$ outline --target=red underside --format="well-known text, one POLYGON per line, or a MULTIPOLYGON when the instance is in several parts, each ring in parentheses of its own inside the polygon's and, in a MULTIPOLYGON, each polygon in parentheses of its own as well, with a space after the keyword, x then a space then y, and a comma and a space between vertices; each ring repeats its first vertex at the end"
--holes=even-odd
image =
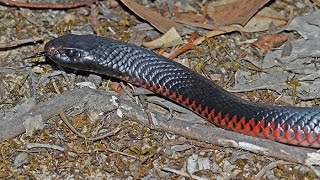
POLYGON ((143 87, 164 96, 181 104, 193 111, 206 118, 218 126, 230 130, 252 136, 270 139, 276 141, 284 143, 289 144, 308 147, 319 148, 320 146, 320 137, 316 133, 310 132, 303 130, 298 131, 294 126, 287 128, 283 125, 277 127, 275 123, 271 122, 267 124, 263 119, 256 121, 253 119, 246 119, 243 117, 229 117, 229 113, 224 115, 220 112, 215 112, 215 109, 209 109, 207 106, 205 107, 194 100, 192 101, 187 97, 183 97, 176 92, 165 89, 159 85, 150 86, 151 83, 145 83, 141 80, 131 79, 128 77, 123 78, 123 79, 132 83, 143 87))

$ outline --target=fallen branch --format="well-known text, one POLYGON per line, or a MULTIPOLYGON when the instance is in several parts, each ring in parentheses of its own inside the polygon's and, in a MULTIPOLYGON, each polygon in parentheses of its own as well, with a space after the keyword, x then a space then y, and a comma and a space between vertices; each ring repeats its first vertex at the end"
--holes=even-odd
MULTIPOLYGON (((155 111, 152 112, 158 123, 154 128, 158 130, 175 133, 189 138, 219 146, 239 148, 260 154, 296 163, 311 165, 320 165, 320 153, 313 149, 287 145, 264 139, 252 137, 214 127, 204 124, 195 124, 189 117, 189 120, 183 120, 175 118, 168 118, 165 114, 155 111)), ((81 89, 77 89, 55 97, 45 102, 34 105, 26 111, 22 113, 20 113, 18 106, 13 110, 16 114, 6 117, 0 118, 0 142, 8 138, 12 138, 24 132, 25 130, 23 126, 23 118, 27 116, 32 116, 41 115, 44 120, 46 120, 58 114, 60 109, 66 110, 76 106, 82 105, 86 109, 98 109, 105 112, 117 108, 122 112, 123 116, 131 120, 134 120, 146 126, 150 126, 149 121, 140 105, 133 102, 131 98, 127 96, 122 97, 118 106, 110 104, 110 99, 116 95, 109 92, 105 92, 85 88, 81 89)))

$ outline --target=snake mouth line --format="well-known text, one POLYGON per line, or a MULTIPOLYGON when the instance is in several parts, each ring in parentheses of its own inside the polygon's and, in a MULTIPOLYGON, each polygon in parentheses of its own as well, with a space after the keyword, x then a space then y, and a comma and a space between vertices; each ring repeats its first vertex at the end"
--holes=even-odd
POLYGON ((28 59, 35 58, 39 57, 48 56, 48 55, 47 51, 40 51, 42 52, 38 52, 32 55, 25 58, 23 59, 28 59))

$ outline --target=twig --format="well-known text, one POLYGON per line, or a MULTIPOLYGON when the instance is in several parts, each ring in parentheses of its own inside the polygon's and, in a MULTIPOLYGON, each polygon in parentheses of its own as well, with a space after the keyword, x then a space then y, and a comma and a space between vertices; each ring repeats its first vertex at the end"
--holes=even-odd
POLYGON ((15 88, 14 89, 18 91, 20 90, 20 89, 24 84, 27 80, 30 75, 30 73, 23 75, 23 79, 19 80, 15 85, 15 88))
POLYGON ((188 43, 182 46, 176 50, 172 53, 171 54, 169 57, 169 59, 173 59, 186 51, 191 49, 195 48, 195 44, 193 42, 196 38, 196 34, 194 31, 191 35, 191 36, 188 43))
POLYGON ((203 9, 202 18, 200 22, 204 23, 206 20, 208 12, 208 3, 209 5, 208 1, 206 1, 204 6, 203 9))
MULTIPOLYGON (((137 101, 137 100, 133 95, 131 92, 129 92, 123 82, 121 80, 120 84, 121 88, 126 92, 128 96, 134 100, 136 103, 137 101)), ((128 85, 133 88, 133 86, 131 85, 132 86, 128 85)))
POLYGON ((53 71, 53 72, 45 74, 41 76, 41 79, 46 79, 57 76, 62 75, 63 71, 53 71))
POLYGON ((320 177, 320 172, 316 167, 308 165, 309 169, 314 172, 317 176, 319 179, 320 177))
POLYGON ((154 92, 151 91, 144 88, 138 87, 132 90, 132 94, 135 96, 144 95, 154 95, 154 92))
POLYGON ((65 110, 60 109, 59 111, 59 115, 60 117, 63 121, 69 128, 72 132, 76 134, 80 137, 86 139, 87 139, 87 137, 76 130, 69 121, 64 111, 65 110))
POLYGON ((89 138, 89 140, 93 141, 97 141, 103 139, 105 139, 107 137, 113 136, 118 133, 121 129, 120 127, 117 127, 110 132, 100 136, 93 138, 89 138))
POLYGON ((29 43, 35 43, 39 41, 42 41, 43 39, 43 37, 34 37, 36 38, 31 38, 23 39, 11 42, 0 43, 0 49, 6 49, 18 46, 29 43))
POLYGON ((54 90, 55 90, 57 94, 61 94, 61 93, 55 81, 52 81, 52 86, 53 84, 54 90))
POLYGON ((150 108, 149 110, 148 105, 145 99, 145 96, 143 95, 139 95, 139 98, 144 110, 146 111, 144 111, 147 116, 147 118, 149 121, 149 127, 150 129, 154 129, 154 126, 159 124, 157 122, 156 120, 150 111, 150 108))
POLYGON ((203 178, 195 175, 189 174, 188 173, 173 169, 166 167, 162 168, 161 169, 161 170, 170 172, 186 177, 198 180, 208 180, 205 178, 203 178))
POLYGON ((118 127, 114 129, 110 132, 100 136, 93 138, 88 138, 83 134, 77 131, 72 125, 69 121, 65 113, 61 108, 59 111, 59 115, 63 121, 69 128, 69 129, 80 137, 91 141, 95 141, 103 139, 107 137, 115 135, 115 134, 121 130, 122 129, 118 127))
POLYGON ((283 160, 277 160, 279 161, 272 162, 270 163, 266 166, 261 169, 258 174, 256 174, 255 178, 260 179, 261 179, 261 178, 267 171, 271 170, 276 167, 277 167, 278 164, 290 164, 290 163, 282 161, 283 160))
POLYGON ((27 149, 38 148, 47 148, 56 150, 63 151, 65 150, 65 148, 55 145, 46 144, 34 143, 27 143, 26 145, 27 149))
POLYGON ((173 109, 170 107, 159 101, 155 100, 150 99, 152 100, 147 100, 147 102, 155 104, 160 106, 168 110, 169 111, 168 118, 169 119, 173 117, 173 109))
POLYGON ((213 145, 209 143, 201 142, 195 140, 191 140, 187 139, 186 142, 190 144, 198 147, 202 147, 204 148, 218 150, 222 149, 221 147, 213 145))
POLYGON ((126 156, 139 160, 138 158, 129 154, 118 151, 108 148, 106 150, 111 152, 120 154, 126 156))
POLYGON ((216 36, 222 34, 224 34, 235 31, 240 31, 240 28, 238 26, 234 26, 230 25, 232 26, 227 26, 220 28, 217 30, 216 29, 209 32, 203 36, 198 38, 194 40, 193 44, 195 45, 199 45, 200 44, 208 38, 216 36))
POLYGON ((85 6, 90 3, 90 0, 86 0, 74 3, 63 3, 59 4, 59 3, 54 4, 50 3, 34 3, 22 2, 11 0, 2 0, 1 2, 9 6, 13 6, 25 8, 43 9, 67 9, 76 8, 80 7, 85 6))
MULTIPOLYGON (((287 161, 309 165, 320 165, 320 153, 314 149, 291 146, 264 139, 252 137, 237 133, 224 130, 220 128, 214 128, 206 124, 196 124, 193 122, 183 121, 177 118, 172 118, 168 121, 165 115, 157 112, 153 112, 158 120, 159 125, 154 128, 157 130, 175 133, 189 138, 219 146, 240 148, 246 150, 256 153, 280 159, 287 161)), ((57 96, 45 102, 35 103, 35 100, 26 99, 26 102, 10 110, 5 117, 0 117, 0 142, 18 135, 25 132, 23 121, 24 117, 31 116, 41 115, 45 121, 59 113, 59 109, 69 109, 75 106, 81 105, 86 109, 98 109, 105 112, 118 108, 117 106, 110 104, 110 100, 115 95, 112 93, 94 90, 87 88, 83 88, 81 89, 76 89, 57 96)), ((133 102, 128 97, 121 99, 121 105, 132 108, 128 109, 121 109, 125 116, 131 119, 148 126, 150 121, 142 115, 144 113, 140 105, 133 102)))
POLYGON ((0 73, 11 73, 24 72, 29 71, 25 68, 27 67, 19 67, 15 68, 11 67, 0 67, 0 73))
MULTIPOLYGON (((34 143, 27 143, 26 146, 27 144, 27 149, 40 148, 54 149, 55 150, 64 151, 65 149, 65 148, 55 145, 46 144, 34 143)), ((113 153, 116 153, 126 156, 139 160, 138 158, 129 154, 128 154, 118 151, 108 148, 106 149, 104 149, 113 153)))
POLYGON ((91 0, 90 6, 91 12, 90 18, 91 20, 91 25, 94 31, 97 35, 101 35, 100 34, 98 27, 99 20, 98 18, 99 12, 99 8, 97 8, 97 5, 96 7, 95 2, 98 0, 91 0))

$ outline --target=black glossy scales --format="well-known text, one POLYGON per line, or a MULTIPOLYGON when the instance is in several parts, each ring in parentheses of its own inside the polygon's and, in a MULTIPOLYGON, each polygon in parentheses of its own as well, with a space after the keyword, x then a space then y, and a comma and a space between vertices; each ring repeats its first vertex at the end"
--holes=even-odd
POLYGON ((134 45, 93 35, 70 35, 72 34, 59 37, 48 42, 45 47, 48 57, 58 64, 71 68, 84 70, 107 75, 127 81, 146 88, 177 102, 205 117, 218 126, 238 132, 254 136, 262 137, 289 144, 319 148, 320 146, 320 108, 307 108, 285 107, 271 106, 251 103, 243 100, 224 90, 212 82, 184 66, 150 51, 134 45))

